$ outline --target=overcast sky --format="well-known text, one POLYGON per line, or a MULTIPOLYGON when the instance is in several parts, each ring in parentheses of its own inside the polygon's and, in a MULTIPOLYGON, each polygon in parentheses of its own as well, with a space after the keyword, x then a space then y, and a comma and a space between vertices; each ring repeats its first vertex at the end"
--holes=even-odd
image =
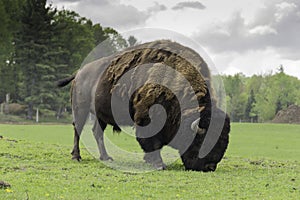
POLYGON ((225 74, 233 74, 238 72, 242 72, 247 75, 268 73, 277 69, 281 65, 285 67, 285 72, 291 75, 296 76, 300 79, 300 0, 202 0, 200 1, 176 0, 66 0, 49 0, 55 7, 62 8, 71 9, 77 12, 82 16, 89 18, 95 23, 99 23, 104 26, 109 26, 121 32, 126 32, 138 28, 149 27, 167 29, 181 34, 196 41, 207 53, 212 60, 219 72, 225 74))

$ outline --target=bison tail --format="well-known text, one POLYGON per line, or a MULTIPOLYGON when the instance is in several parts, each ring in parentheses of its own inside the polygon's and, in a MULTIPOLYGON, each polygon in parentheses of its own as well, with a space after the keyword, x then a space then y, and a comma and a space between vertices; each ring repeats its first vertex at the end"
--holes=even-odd
POLYGON ((57 81, 56 84, 57 87, 63 87, 67 85, 75 78, 76 74, 75 74, 71 76, 57 81))

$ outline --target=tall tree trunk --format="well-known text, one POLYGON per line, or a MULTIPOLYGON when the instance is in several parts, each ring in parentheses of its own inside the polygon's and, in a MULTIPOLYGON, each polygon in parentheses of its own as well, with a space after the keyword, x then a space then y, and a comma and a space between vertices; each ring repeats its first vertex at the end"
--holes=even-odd
POLYGON ((28 104, 27 119, 32 120, 33 120, 33 104, 34 103, 30 102, 28 104))

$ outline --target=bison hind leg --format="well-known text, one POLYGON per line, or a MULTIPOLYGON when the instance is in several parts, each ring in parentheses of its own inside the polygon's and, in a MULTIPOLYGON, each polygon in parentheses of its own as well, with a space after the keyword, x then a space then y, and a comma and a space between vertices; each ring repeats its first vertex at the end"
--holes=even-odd
POLYGON ((75 123, 73 121, 74 135, 74 143, 72 153, 71 151, 72 156, 72 160, 75 160, 80 161, 81 159, 79 145, 80 136, 77 130, 75 123))

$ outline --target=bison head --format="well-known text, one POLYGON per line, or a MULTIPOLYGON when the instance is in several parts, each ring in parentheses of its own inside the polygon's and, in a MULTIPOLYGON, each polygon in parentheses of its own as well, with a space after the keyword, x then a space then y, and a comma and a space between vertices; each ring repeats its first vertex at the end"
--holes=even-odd
POLYGON ((229 134, 230 128, 230 120, 227 114, 217 108, 212 112, 215 112, 214 118, 211 118, 212 114, 210 110, 205 110, 201 113, 201 117, 196 120, 192 123, 190 128, 196 134, 191 144, 184 153, 180 154, 184 165, 187 170, 203 171, 206 172, 211 171, 215 171, 217 165, 221 160, 225 152, 228 145, 229 134), (209 153, 205 157, 200 157, 199 153, 201 148, 207 148, 203 146, 203 142, 205 138, 208 134, 212 134, 212 137, 218 137, 218 141, 214 144, 209 144, 214 146, 209 153), (209 126, 213 126, 212 119, 216 123, 222 123, 219 130, 209 126))

